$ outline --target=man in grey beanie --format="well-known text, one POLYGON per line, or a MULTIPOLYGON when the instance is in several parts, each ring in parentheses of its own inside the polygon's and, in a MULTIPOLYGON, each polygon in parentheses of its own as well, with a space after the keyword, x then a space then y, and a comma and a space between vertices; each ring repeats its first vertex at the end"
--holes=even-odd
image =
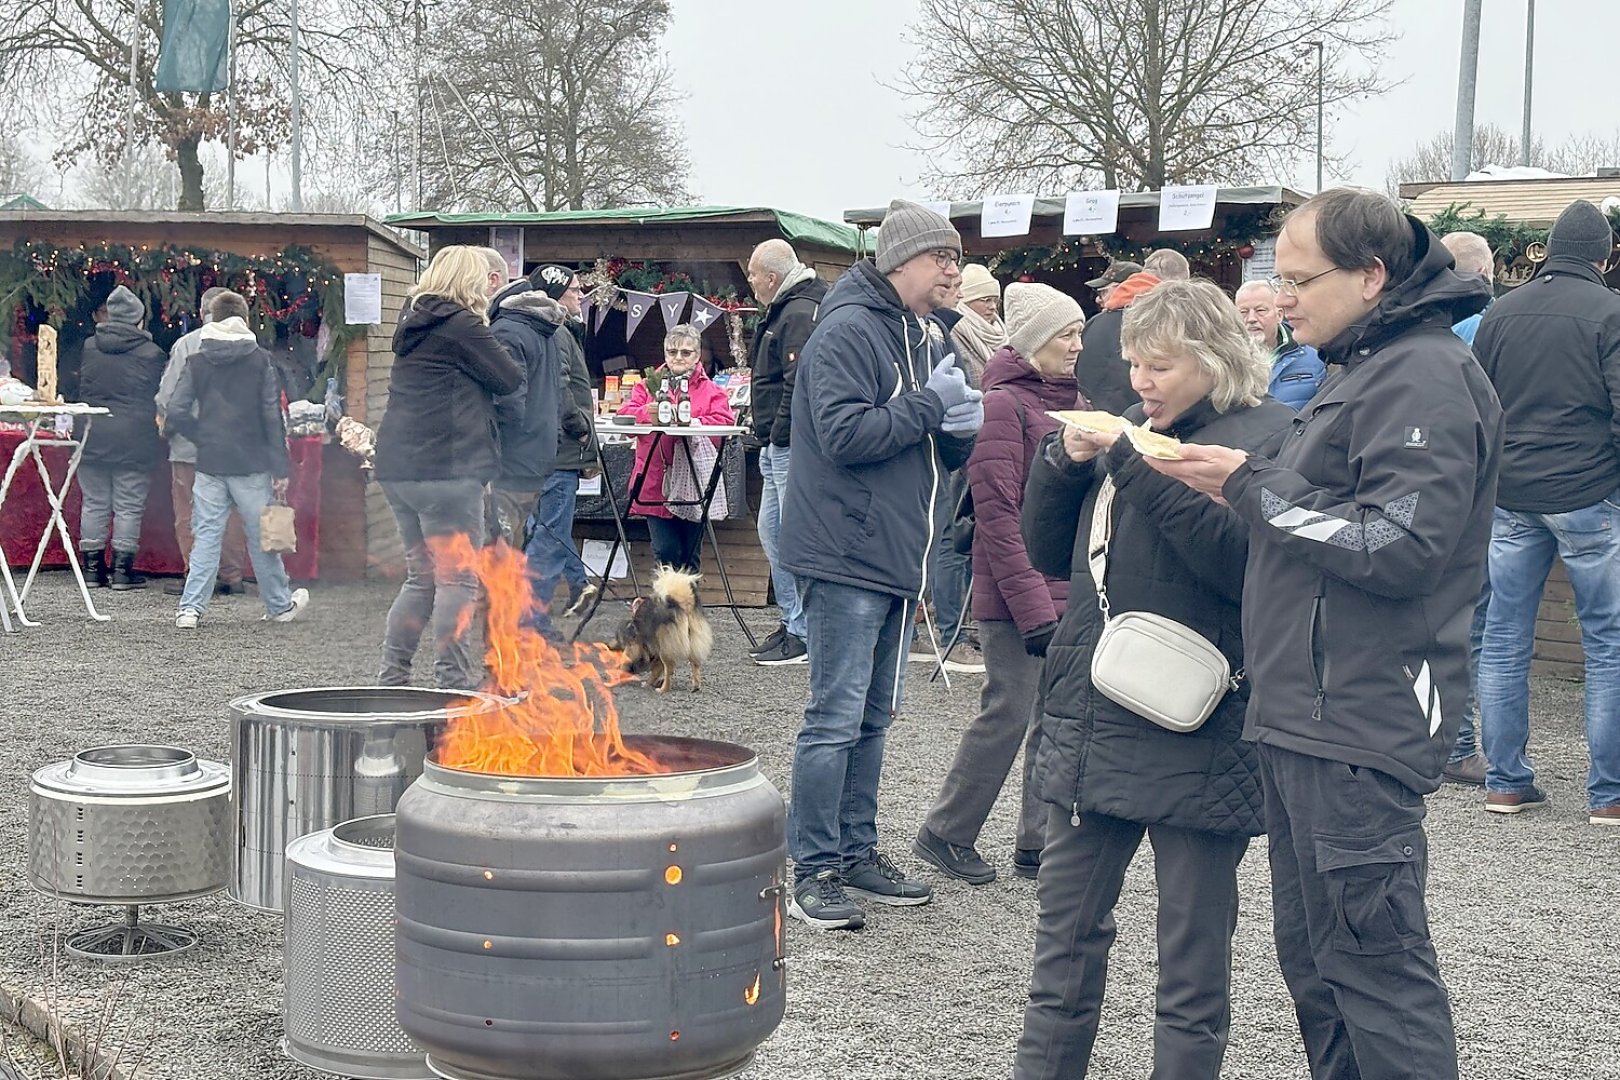
POLYGON ((809 655, 810 695, 794 755, 788 841, 796 875, 789 911, 817 929, 859 929, 865 913, 849 894, 894 907, 928 903, 932 892, 925 883, 908 879, 877 846, 877 803, 886 730, 899 710, 916 606, 930 582, 927 565, 936 501, 943 497, 945 472, 965 463, 984 415, 980 397, 922 322, 943 304, 960 278, 961 238, 946 218, 918 204, 896 200, 881 226, 874 261, 859 261, 837 281, 821 304, 814 329, 800 354, 791 410, 793 457, 783 502, 779 552, 781 565, 799 579, 809 655))
POLYGON ((1475 335, 1474 350, 1502 402, 1506 429, 1495 520, 1489 551, 1490 601, 1478 667, 1478 709, 1487 765, 1485 810, 1513 815, 1546 804, 1528 756, 1528 680, 1537 611, 1554 554, 1562 558, 1572 586, 1585 649, 1585 717, 1591 763, 1587 783, 1589 822, 1594 825, 1620 826, 1620 521, 1620 300, 1604 281, 1616 242, 1608 218, 1590 202, 1578 199, 1559 215, 1547 239, 1547 258, 1539 274, 1492 304, 1475 335))

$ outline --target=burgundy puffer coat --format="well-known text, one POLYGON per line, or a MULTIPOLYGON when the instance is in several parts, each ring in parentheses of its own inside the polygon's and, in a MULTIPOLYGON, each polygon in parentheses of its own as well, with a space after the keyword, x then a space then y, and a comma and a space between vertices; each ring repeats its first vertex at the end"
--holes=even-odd
POLYGON ((1020 516, 1029 465, 1042 439, 1060 425, 1046 412, 1077 408, 1078 391, 1075 379, 1043 377, 1009 345, 994 352, 982 376, 985 418, 967 466, 976 520, 973 548, 972 614, 979 620, 1014 620, 1023 635, 1058 621, 1063 612, 1069 585, 1067 578, 1047 577, 1031 566, 1020 531, 1020 516))

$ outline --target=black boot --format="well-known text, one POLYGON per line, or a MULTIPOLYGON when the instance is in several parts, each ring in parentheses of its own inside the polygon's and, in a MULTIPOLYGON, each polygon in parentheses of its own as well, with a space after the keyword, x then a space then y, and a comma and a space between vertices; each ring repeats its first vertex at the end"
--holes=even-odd
POLYGON ((115 591, 125 591, 144 588, 147 579, 134 570, 135 553, 119 552, 115 551, 111 579, 111 588, 115 591))
POLYGON ((81 550, 85 582, 88 588, 102 588, 107 587, 109 580, 107 561, 103 550, 81 550))

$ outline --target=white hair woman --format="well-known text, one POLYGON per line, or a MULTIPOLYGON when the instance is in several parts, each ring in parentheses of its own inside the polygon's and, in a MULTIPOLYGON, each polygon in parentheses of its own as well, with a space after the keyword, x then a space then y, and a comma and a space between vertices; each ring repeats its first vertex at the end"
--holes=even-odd
POLYGON ((499 470, 494 398, 520 387, 524 371, 489 331, 487 309, 492 268, 482 248, 466 246, 441 247, 412 293, 395 333, 387 410, 377 435, 375 474, 396 517, 405 551, 406 579, 387 617, 380 684, 408 685, 419 640, 430 623, 434 631, 436 686, 470 690, 479 684, 472 646, 457 626, 477 598, 477 577, 436 560, 431 542, 460 534, 478 546, 484 537, 483 490, 499 470))
MULTIPOLYGON (((699 572, 702 531, 694 508, 667 506, 670 496, 667 485, 675 453, 684 453, 680 436, 658 439, 657 454, 653 453, 654 435, 639 435, 631 481, 641 477, 641 489, 630 511, 646 518, 656 562, 691 572, 699 572)), ((725 426, 736 423, 726 393, 709 379, 699 359, 703 343, 700 332, 689 323, 671 327, 664 341, 664 362, 654 374, 654 380, 637 383, 628 401, 619 409, 621 415, 631 415, 642 424, 657 424, 659 420, 652 384, 667 392, 673 407, 689 402, 692 425, 725 426)), ((708 479, 704 476, 697 478, 699 485, 708 479)), ((713 441, 717 449, 722 440, 713 441)))
MULTIPOLYGON (((1153 1078, 1218 1080, 1229 1021, 1230 948, 1238 910, 1237 868, 1252 837, 1264 831, 1254 748, 1240 739, 1248 692, 1246 683, 1228 694, 1195 732, 1170 732, 1104 696, 1091 684, 1091 662, 1104 622, 1087 558, 1098 503, 1110 529, 1104 581, 1111 612, 1150 611, 1180 622, 1216 644, 1236 672, 1243 668, 1240 611, 1247 548, 1246 529, 1233 512, 1148 467, 1128 439, 1065 428, 1047 439, 1033 461, 1021 524, 1027 550, 1036 569, 1069 578, 1069 603, 1048 648, 1038 774, 1049 806, 1040 870, 1040 912, 1031 991, 1014 1075, 1020 1080, 1085 1074, 1101 1014, 1108 952, 1115 936, 1114 913, 1126 872, 1145 834, 1152 844, 1158 891, 1158 987, 1153 1078)), ((1140 402, 1124 418, 1187 442, 1208 442, 1268 454, 1286 438, 1293 411, 1265 397, 1267 366, 1225 293, 1208 281, 1166 281, 1133 302, 1123 319, 1122 346, 1140 402)))

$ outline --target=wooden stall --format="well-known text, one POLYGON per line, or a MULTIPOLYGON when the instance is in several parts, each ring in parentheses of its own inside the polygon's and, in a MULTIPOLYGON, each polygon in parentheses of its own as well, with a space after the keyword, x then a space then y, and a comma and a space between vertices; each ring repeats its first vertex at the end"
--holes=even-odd
MULTIPOLYGON (((133 277, 163 276, 194 271, 213 281, 192 253, 234 266, 244 259, 271 266, 295 250, 338 274, 375 274, 381 277, 383 322, 355 335, 329 369, 338 377, 348 414, 374 427, 381 417, 392 359, 393 317, 416 278, 422 251, 396 232, 360 215, 23 210, 0 211, 0 251, 29 259, 48 249, 82 265, 86 278, 100 275, 110 282, 132 274, 130 264, 105 266, 106 253, 116 249, 139 264, 133 277)), ((355 459, 333 444, 322 447, 319 573, 324 580, 357 579, 371 572, 394 573, 403 566, 394 520, 376 487, 366 491, 355 459)), ((90 310, 45 310, 37 308, 17 315, 17 326, 0 327, 11 365, 24 376, 31 361, 29 321, 47 319, 63 329, 64 341, 83 340, 90 330, 90 310)), ((151 329, 164 347, 196 324, 196 311, 153 311, 151 329)), ((307 325, 318 326, 327 334, 344 325, 345 313, 305 307, 307 325)), ((290 347, 285 338, 299 331, 266 319, 256 328, 271 347, 290 347)), ((291 308, 309 300, 277 297, 291 308)))

